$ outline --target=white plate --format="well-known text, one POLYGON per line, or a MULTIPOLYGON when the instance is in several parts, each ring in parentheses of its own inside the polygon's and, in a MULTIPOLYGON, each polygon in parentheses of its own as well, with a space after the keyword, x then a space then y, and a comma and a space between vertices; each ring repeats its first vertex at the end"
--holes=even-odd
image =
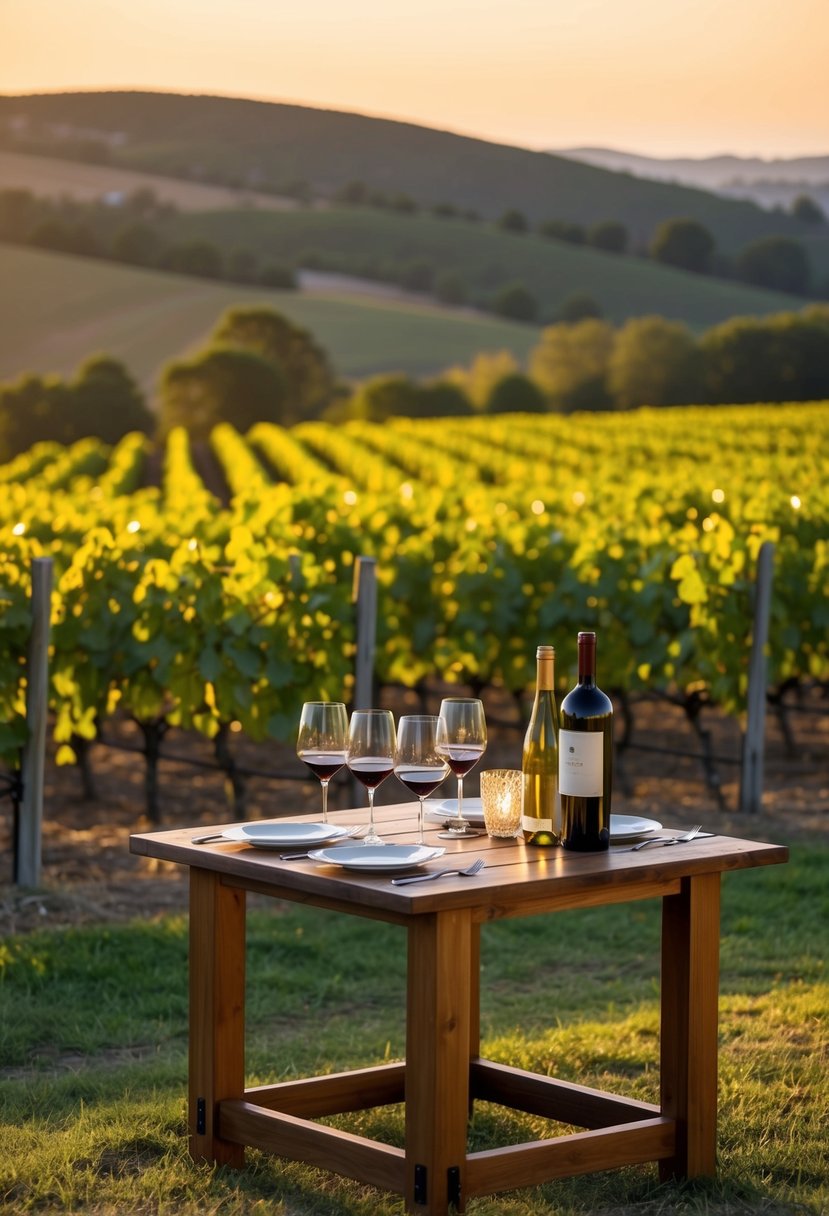
POLYGON ((337 825, 318 823, 283 822, 250 823, 227 829, 223 834, 225 839, 249 844, 256 847, 271 848, 290 846, 306 846, 319 845, 347 836, 347 828, 337 825))
POLYGON ((632 840, 648 835, 661 829, 662 824, 651 819, 633 816, 619 815, 611 813, 610 820, 610 837, 611 843, 632 840))
MULTIPOLYGON (((426 818, 443 821, 457 816, 458 800, 454 799, 447 799, 440 802, 426 802, 426 818)), ((463 797, 463 818, 473 825, 482 825, 484 821, 481 798, 463 797)))
POLYGON ((349 870, 367 871, 381 873, 409 869, 444 855, 445 849, 441 847, 391 844, 387 845, 365 845, 341 846, 330 849, 320 849, 310 853, 310 858, 314 860, 337 865, 349 870))

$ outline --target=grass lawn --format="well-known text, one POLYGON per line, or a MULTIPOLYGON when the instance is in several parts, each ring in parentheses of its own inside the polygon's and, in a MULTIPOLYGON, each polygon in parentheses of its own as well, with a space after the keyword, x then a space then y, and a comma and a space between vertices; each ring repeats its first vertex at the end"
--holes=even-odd
MULTIPOLYGON (((193 1165, 186 1152, 185 1101, 187 1067, 186 918, 173 916, 157 921, 50 931, 5 939, 0 948, 0 1212, 273 1214, 277 1216, 389 1216, 404 1211, 401 1198, 252 1151, 241 1173, 193 1165)), ((829 993, 825 965, 829 920, 829 846, 819 843, 793 846, 790 864, 724 877, 718 1181, 659 1185, 655 1165, 630 1168, 471 1201, 466 1210, 476 1216, 699 1213, 714 1216, 754 1213, 821 1213, 828 1207, 829 1089, 825 1083, 829 993)), ((652 1101, 658 1094, 658 903, 652 902, 497 923, 483 929, 482 1049, 491 1058, 652 1101)), ((249 989, 247 1067, 251 1084, 397 1059, 403 1056, 405 961, 400 928, 254 900, 249 918, 249 989)), ((545 1121, 483 1104, 477 1106, 469 1135, 475 1147, 550 1134, 545 1121)), ((397 1107, 344 1116, 348 1128, 402 1143, 402 1113, 397 1107)))

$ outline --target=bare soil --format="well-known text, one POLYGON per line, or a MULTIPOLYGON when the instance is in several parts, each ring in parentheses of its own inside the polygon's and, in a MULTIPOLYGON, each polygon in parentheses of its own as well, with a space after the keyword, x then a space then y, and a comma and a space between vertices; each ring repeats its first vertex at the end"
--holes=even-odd
MULTIPOLYGON (((79 767, 56 767, 52 753, 48 756, 44 805, 42 886, 34 892, 13 885, 13 816, 10 798, 0 798, 0 935, 82 923, 119 921, 186 910, 186 872, 180 867, 134 856, 129 851, 129 834, 161 827, 204 826, 314 810, 319 804, 320 789, 288 746, 256 745, 234 738, 230 747, 237 765, 251 772, 244 779, 244 802, 234 804, 227 775, 217 768, 212 744, 198 737, 170 731, 164 740, 159 768, 159 826, 146 815, 145 787, 146 773, 141 734, 135 724, 124 721, 107 728, 110 745, 95 744, 90 755, 96 797, 85 797, 79 767)), ((700 723, 709 733, 715 771, 709 779, 701 759, 702 742, 680 707, 661 701, 645 701, 636 706, 632 745, 618 755, 613 806, 617 813, 645 815, 677 827, 700 823, 719 832, 761 840, 790 841, 826 837, 829 824, 829 704, 819 690, 810 691, 789 718, 791 738, 787 739, 777 715, 769 714, 766 733, 764 794, 760 814, 739 813, 741 739, 738 724, 712 709, 704 709, 700 723)), ((520 766, 522 724, 518 706, 507 695, 484 692, 491 735, 484 767, 520 766)), ((422 709, 413 693, 389 690, 383 701, 398 714, 422 709)), ((331 807, 356 806, 348 779, 341 776, 331 786, 331 807)), ((409 797, 392 778, 377 792, 379 804, 405 801, 409 797)), ((467 780, 467 793, 478 793, 475 772, 467 780)), ((437 688, 427 709, 435 712, 441 691, 437 688)))

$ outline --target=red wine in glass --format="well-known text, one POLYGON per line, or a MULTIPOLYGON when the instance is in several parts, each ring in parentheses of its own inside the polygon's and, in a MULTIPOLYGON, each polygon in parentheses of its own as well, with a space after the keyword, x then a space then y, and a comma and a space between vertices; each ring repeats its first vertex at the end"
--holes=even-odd
POLYGON ((441 702, 440 717, 445 724, 445 735, 438 749, 457 778, 458 792, 457 815, 448 822, 444 832, 439 834, 445 838, 452 838, 479 835, 463 816, 463 778, 478 762, 486 749, 487 733, 483 704, 480 700, 471 698, 446 698, 441 702))
POLYGON ((396 742, 396 735, 393 715, 388 710, 369 710, 352 712, 346 754, 346 762, 350 771, 365 787, 368 793, 370 815, 368 832, 363 841, 367 845, 380 845, 385 843, 376 831, 374 816, 374 796, 376 788, 393 773, 396 742))
POLYGON ((346 746, 348 730, 348 720, 345 704, 337 702, 306 702, 302 708, 296 748, 297 754, 320 781, 322 789, 322 821, 327 824, 327 797, 329 780, 346 764, 346 746))
POLYGON ((405 715, 399 720, 394 772, 401 783, 419 798, 418 827, 418 843, 424 844, 424 801, 443 781, 448 774, 449 768, 447 761, 439 751, 439 744, 444 741, 445 726, 436 715, 405 715))

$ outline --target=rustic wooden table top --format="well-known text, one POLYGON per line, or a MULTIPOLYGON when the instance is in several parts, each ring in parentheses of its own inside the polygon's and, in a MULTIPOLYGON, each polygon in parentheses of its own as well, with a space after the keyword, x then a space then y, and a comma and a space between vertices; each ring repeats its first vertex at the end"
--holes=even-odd
MULTIPOLYGON (((482 833, 479 837, 449 841, 438 838, 439 822, 427 825, 426 844, 445 847, 445 854, 411 873, 423 873, 457 864, 466 866, 480 856, 486 867, 474 877, 447 877, 428 882, 395 887, 391 880, 398 875, 358 872, 308 859, 282 860, 280 854, 300 850, 287 845, 268 850, 241 842, 191 843, 193 838, 207 833, 206 827, 175 829, 132 835, 131 852, 217 872, 242 885, 284 898, 346 908, 395 919, 454 908, 470 907, 483 920, 584 904, 610 903, 671 893, 683 877, 786 862, 789 851, 783 846, 717 835, 669 847, 652 846, 633 853, 627 841, 602 853, 586 854, 527 846, 520 840, 495 840, 482 833)), ((377 808, 375 817, 385 842, 411 845, 415 838, 416 805, 405 803, 377 808)), ((331 813, 331 823, 352 826, 366 821, 367 808, 331 813)), ((665 819, 678 821, 676 828, 664 828, 659 835, 672 836, 688 827, 666 810, 665 819)), ((271 821, 316 822, 316 815, 283 815, 271 821)), ((215 831, 239 825, 219 824, 215 831)))

